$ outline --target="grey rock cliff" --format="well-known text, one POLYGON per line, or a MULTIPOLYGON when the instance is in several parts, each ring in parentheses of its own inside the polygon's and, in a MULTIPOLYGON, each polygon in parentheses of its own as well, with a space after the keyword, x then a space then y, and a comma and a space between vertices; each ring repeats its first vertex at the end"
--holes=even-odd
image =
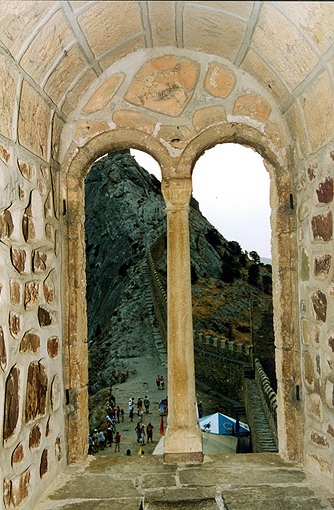
MULTIPOLYGON (((94 393, 104 387, 109 387, 117 376, 127 370, 127 358, 138 356, 155 348, 152 332, 153 310, 146 304, 145 295, 149 288, 147 278, 147 248, 159 238, 161 243, 160 257, 155 262, 161 280, 166 286, 166 255, 165 242, 166 222, 165 205, 160 190, 160 183, 155 177, 139 166, 128 150, 107 155, 94 164, 86 179, 86 242, 87 298, 89 333, 89 370, 90 392, 94 393)), ((194 329, 234 341, 250 342, 250 300, 259 300, 264 302, 271 298, 262 291, 261 274, 268 274, 269 269, 261 265, 258 285, 248 284, 248 267, 254 264, 244 254, 238 243, 226 241, 201 214, 197 202, 192 199, 190 217, 191 261, 194 323, 194 329)))

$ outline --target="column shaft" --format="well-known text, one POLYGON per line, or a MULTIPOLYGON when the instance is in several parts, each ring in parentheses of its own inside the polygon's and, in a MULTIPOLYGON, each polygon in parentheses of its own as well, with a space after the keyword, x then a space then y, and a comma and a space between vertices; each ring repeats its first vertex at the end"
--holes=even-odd
POLYGON ((163 192, 167 207, 167 300, 168 322, 167 330, 168 374, 168 423, 164 445, 164 458, 166 462, 199 462, 203 461, 202 444, 202 437, 197 421, 193 338, 191 282, 188 207, 191 191, 191 180, 176 179, 172 182, 163 183, 163 192))

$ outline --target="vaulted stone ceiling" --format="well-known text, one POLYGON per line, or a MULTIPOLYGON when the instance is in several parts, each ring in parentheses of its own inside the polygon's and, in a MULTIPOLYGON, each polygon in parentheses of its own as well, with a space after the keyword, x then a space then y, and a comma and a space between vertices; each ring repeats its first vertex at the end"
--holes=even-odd
MULTIPOLYGON (((0 40, 3 46, 14 58, 26 74, 27 80, 35 82, 45 96, 55 104, 64 118, 73 110, 84 93, 94 82, 100 87, 103 73, 111 66, 124 57, 135 51, 172 46, 219 56, 240 67, 252 75, 272 94, 284 113, 296 97, 300 97, 313 78, 326 68, 332 74, 334 69, 333 42, 334 10, 332 2, 176 1, 111 1, 12 1, 2 2, 0 14, 1 27, 0 40)), ((111 89, 115 92, 125 76, 129 62, 124 61, 124 66, 118 65, 118 72, 105 86, 105 93, 109 98, 111 89)), ((327 76, 323 85, 334 99, 333 85, 327 76)))

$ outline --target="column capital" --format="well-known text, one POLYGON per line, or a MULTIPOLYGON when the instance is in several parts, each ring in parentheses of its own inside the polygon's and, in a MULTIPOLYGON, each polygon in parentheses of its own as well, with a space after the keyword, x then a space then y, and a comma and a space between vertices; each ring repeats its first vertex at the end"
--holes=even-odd
POLYGON ((167 208, 168 209, 175 209, 184 208, 188 207, 192 192, 192 182, 190 177, 188 178, 174 178, 164 179, 161 186, 162 192, 167 208))

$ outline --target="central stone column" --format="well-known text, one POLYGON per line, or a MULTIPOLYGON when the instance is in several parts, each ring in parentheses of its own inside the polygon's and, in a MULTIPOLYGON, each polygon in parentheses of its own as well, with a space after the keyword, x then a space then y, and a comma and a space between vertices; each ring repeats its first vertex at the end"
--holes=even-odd
POLYGON ((164 461, 171 463, 179 462, 198 463, 203 461, 202 436, 197 420, 196 405, 194 358, 192 316, 191 278, 190 263, 189 224, 189 203, 192 189, 191 178, 174 178, 162 181, 162 191, 166 205, 167 217, 167 337, 168 371, 168 418, 167 429, 164 444, 164 461))

